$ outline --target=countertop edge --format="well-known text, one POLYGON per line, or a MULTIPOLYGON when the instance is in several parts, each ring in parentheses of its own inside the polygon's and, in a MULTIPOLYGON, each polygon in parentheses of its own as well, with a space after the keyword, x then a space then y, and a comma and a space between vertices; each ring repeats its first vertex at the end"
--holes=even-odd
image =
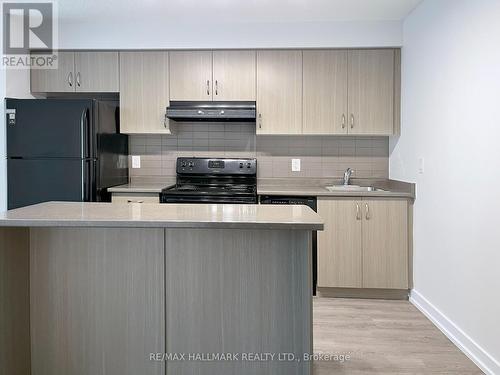
POLYGON ((8 220, 0 220, 0 227, 59 227, 104 228, 182 228, 205 229, 244 229, 275 230, 318 230, 320 231, 324 229, 324 223, 288 223, 284 222, 280 223, 270 222, 251 223, 245 222, 235 222, 231 223, 227 222, 193 221, 178 221, 174 222, 170 221, 153 221, 155 222, 126 220, 121 221, 111 220, 94 220, 89 222, 74 220, 38 220, 10 219, 8 220))
POLYGON ((328 197, 363 197, 386 198, 396 198, 415 199, 411 193, 401 192, 388 191, 380 192, 340 192, 318 191, 306 191, 302 192, 298 191, 290 191, 275 189, 266 189, 268 188, 260 189, 258 187, 257 194, 260 195, 272 195, 295 196, 305 196, 328 197))

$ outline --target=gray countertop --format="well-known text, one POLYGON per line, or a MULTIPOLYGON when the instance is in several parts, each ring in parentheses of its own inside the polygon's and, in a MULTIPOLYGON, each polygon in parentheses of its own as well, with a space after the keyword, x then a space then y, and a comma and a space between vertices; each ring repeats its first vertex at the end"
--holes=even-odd
POLYGON ((372 186, 382 190, 372 191, 328 191, 325 186, 334 185, 341 185, 340 181, 329 179, 314 179, 292 178, 275 179, 271 178, 267 179, 258 179, 257 190, 258 195, 279 195, 296 196, 355 197, 373 197, 402 198, 415 199, 415 184, 393 180, 359 179, 353 179, 350 184, 364 186, 372 186))
POLYGON ((155 204, 56 202, 47 202, 0 213, 0 226, 19 227, 123 227, 208 228, 259 229, 286 229, 323 230, 323 219, 307 206, 242 205, 236 204, 155 204))
MULTIPOLYGON (((278 195, 301 196, 321 196, 344 197, 373 197, 404 198, 415 199, 415 184, 399 181, 387 179, 352 179, 351 184, 355 184, 363 186, 373 186, 382 190, 368 192, 350 191, 328 191, 325 186, 336 184, 341 184, 340 180, 325 179, 285 178, 259 178, 257 185, 257 193, 260 195, 278 195)), ((140 183, 136 182, 128 184, 107 188, 110 193, 160 193, 162 189, 176 183, 174 177, 172 180, 156 183, 140 183)))
POLYGON ((115 193, 159 193, 163 190, 161 189, 171 186, 175 184, 175 178, 166 182, 150 183, 141 183, 135 182, 127 184, 121 185, 116 186, 108 188, 108 192, 115 193))

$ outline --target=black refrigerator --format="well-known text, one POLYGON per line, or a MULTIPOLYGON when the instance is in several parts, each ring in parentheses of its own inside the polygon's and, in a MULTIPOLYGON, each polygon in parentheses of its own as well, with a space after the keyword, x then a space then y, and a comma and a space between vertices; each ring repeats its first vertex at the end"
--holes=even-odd
POLYGON ((128 183, 128 136, 119 133, 119 106, 116 100, 68 99, 6 99, 8 210, 32 204, 48 201, 111 201, 107 187, 128 183))

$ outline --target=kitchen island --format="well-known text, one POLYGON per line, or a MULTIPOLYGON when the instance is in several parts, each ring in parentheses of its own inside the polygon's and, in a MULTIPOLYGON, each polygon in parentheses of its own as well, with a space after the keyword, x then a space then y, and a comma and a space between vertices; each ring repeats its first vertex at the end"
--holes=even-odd
POLYGON ((10 211, 0 214, 0 328, 0 373, 31 374, 35 375, 82 374, 310 374, 311 363, 303 360, 304 353, 312 353, 311 232, 323 228, 323 220, 307 206, 180 204, 148 205, 128 204, 50 202, 10 211))

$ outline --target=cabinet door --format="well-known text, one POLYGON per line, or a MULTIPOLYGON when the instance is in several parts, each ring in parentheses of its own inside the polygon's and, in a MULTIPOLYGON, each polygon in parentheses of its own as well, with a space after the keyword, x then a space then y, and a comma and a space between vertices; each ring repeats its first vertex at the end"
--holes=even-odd
POLYGON ((363 200, 363 288, 369 288, 408 289, 408 231, 407 200, 363 200))
POLYGON ((347 50, 308 50, 303 52, 303 121, 303 134, 347 134, 347 50))
POLYGON ((37 93, 62 92, 75 92, 74 60, 75 52, 58 52, 58 69, 31 69, 30 76, 31 92, 37 93))
POLYGON ((318 231, 318 287, 345 287, 358 288, 362 286, 362 245, 361 241, 362 237, 361 232, 362 228, 361 207, 361 202, 357 201, 341 199, 324 199, 320 198, 318 201, 318 214, 325 220, 325 226, 324 231, 318 231))
POLYGON ((120 127, 121 133, 170 133, 168 121, 165 117, 166 108, 169 104, 168 59, 168 52, 160 51, 147 51, 143 52, 120 52, 120 127))
POLYGON ((212 51, 176 51, 170 53, 170 100, 174 101, 191 100, 212 100, 212 51))
POLYGON ((213 51, 213 78, 214 82, 213 93, 213 101, 229 101, 233 100, 250 101, 255 101, 256 91, 256 51, 213 51))
POLYGON ((348 94, 349 116, 349 134, 372 135, 393 135, 394 123, 394 49, 378 49, 376 50, 353 50, 348 52, 348 79, 349 83, 348 94))
POLYGON ((119 92, 119 79, 118 56, 118 52, 75 52, 75 79, 77 92, 119 92))
POLYGON ((285 50, 279 51, 266 50, 268 51, 257 51, 257 134, 302 134, 302 51, 285 50))
POLYGON ((31 352, 33 375, 101 375, 105 374, 136 375, 165 375, 165 364, 149 360, 149 352, 164 352, 165 343, 164 229, 144 228, 36 228, 31 231, 30 269, 31 327, 31 352))
POLYGON ((151 204, 160 203, 159 193, 112 193, 112 203, 118 203, 139 204, 151 204))

